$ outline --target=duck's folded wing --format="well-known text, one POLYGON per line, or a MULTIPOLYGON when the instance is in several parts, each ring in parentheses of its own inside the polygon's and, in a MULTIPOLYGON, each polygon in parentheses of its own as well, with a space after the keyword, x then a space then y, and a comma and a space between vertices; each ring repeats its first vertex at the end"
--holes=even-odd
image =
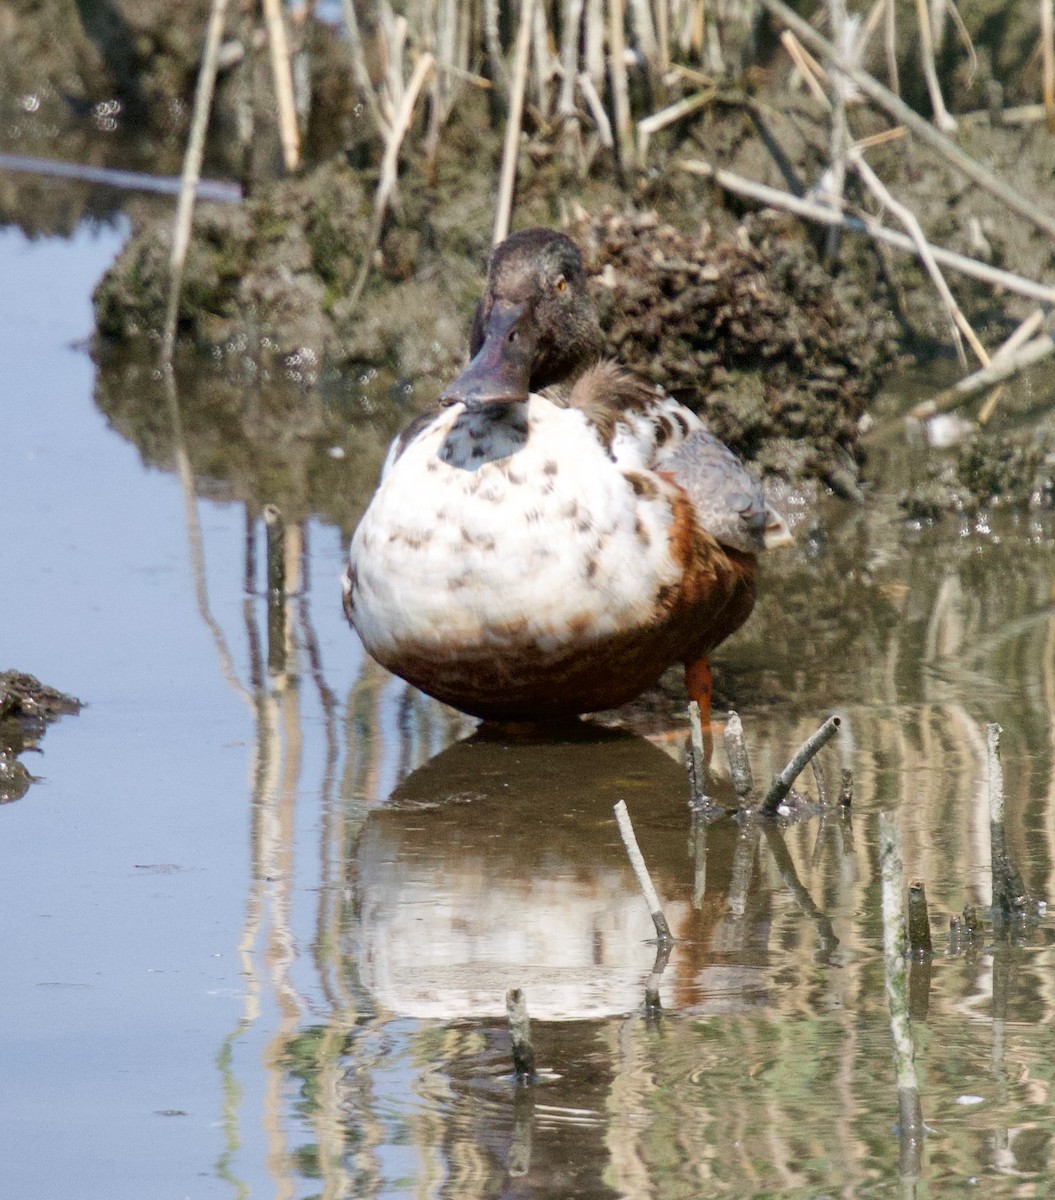
POLYGON ((661 470, 684 490, 692 503, 697 523, 721 544, 750 553, 790 543, 791 535, 784 518, 767 504, 761 484, 726 446, 708 432, 699 429, 694 431, 662 459, 661 470))

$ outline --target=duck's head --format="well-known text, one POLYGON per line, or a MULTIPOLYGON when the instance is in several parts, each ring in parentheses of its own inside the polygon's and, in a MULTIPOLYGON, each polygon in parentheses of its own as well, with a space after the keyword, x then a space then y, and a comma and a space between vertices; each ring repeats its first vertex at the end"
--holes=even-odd
POLYGON ((527 399, 529 393, 554 384, 572 382, 599 357, 603 337, 588 290, 580 250, 567 236, 551 230, 535 228, 512 235, 492 250, 484 296, 477 307, 470 338, 470 366, 442 393, 441 404, 463 403, 470 412, 491 405, 506 405, 527 399))

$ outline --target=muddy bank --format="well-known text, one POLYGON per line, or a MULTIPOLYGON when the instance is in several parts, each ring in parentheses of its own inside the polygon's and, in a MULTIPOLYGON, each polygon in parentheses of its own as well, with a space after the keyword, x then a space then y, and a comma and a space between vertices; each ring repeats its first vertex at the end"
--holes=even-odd
POLYGON ((79 712, 83 704, 75 698, 43 684, 33 676, 12 669, 0 673, 0 804, 20 799, 28 790, 34 779, 18 756, 28 750, 34 750, 48 725, 62 716, 79 712))
MULTIPOLYGON (((861 439, 882 381, 900 357, 950 354, 949 323, 931 281, 915 260, 846 235, 835 245, 794 217, 757 210, 683 170, 686 159, 703 160, 766 184, 805 195, 822 180, 831 154, 829 109, 793 84, 771 30, 750 43, 763 71, 731 79, 691 116, 651 138, 645 167, 632 170, 625 154, 552 119, 553 89, 528 111, 519 160, 513 226, 565 225, 584 245, 611 353, 654 379, 704 415, 718 434, 765 473, 792 479, 820 478, 845 495, 860 496, 861 439)), ((463 361, 466 333, 489 249, 503 122, 494 94, 469 89, 447 110, 438 84, 404 145, 398 192, 372 259, 369 286, 357 305, 349 300, 369 239, 378 147, 346 136, 344 152, 294 180, 260 186, 241 207, 200 206, 179 314, 183 347, 265 367, 294 365, 309 374, 376 369, 438 384, 463 361)), ((1037 278, 1055 270, 1051 241, 954 173, 929 151, 898 138, 868 150, 869 162, 936 243, 1037 278)), ((170 238, 168 220, 139 211, 133 237, 95 294, 100 359, 115 345, 152 345, 163 318, 170 238)), ((960 118, 959 143, 1025 195, 1040 195, 1055 169, 1055 145, 1030 126, 1010 125, 976 113, 960 118)), ((1032 27, 1004 12, 995 44, 969 84, 956 75, 956 55, 945 45, 939 62, 951 107, 968 108, 984 94, 1018 100, 1033 86, 1026 46, 1032 27)), ((988 345, 994 346, 1027 314, 1030 304, 949 277, 957 302, 988 345)), ((1001 474, 1013 477, 999 494, 1045 498, 1046 446, 1036 453, 998 431, 1001 474)), ((855 140, 886 131, 891 123, 862 104, 852 104, 848 121, 855 140)), ((985 503, 994 475, 971 469, 966 456, 959 474, 974 503, 985 503)), ((931 499, 908 505, 912 514, 964 505, 952 488, 931 488, 931 499)), ((648 80, 631 78, 633 105, 649 110, 648 80)), ((847 201, 875 209, 852 178, 847 201)))

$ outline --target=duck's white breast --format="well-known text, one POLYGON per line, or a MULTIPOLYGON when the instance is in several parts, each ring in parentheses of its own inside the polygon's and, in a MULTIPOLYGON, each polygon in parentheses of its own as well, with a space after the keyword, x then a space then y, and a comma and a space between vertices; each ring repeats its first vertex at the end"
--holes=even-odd
POLYGON ((352 539, 349 575, 351 616, 367 648, 383 662, 394 662, 409 647, 427 656, 463 647, 535 646, 541 653, 556 652, 570 637, 584 643, 647 624, 659 589, 675 583, 679 572, 669 548, 673 486, 652 473, 626 470, 607 453, 582 413, 533 395, 527 404, 500 421, 454 407, 390 455, 380 485, 352 539))

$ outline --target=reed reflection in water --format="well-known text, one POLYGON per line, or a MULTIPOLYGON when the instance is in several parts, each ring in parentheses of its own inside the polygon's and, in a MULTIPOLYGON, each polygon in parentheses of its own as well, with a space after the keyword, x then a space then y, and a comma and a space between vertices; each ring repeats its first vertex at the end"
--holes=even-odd
MULTIPOLYGON (((1003 724, 1010 848, 1035 897, 1050 896, 1055 785, 1055 556, 1050 526, 1024 520, 997 539, 960 539, 954 530, 906 544, 893 521, 831 518, 829 545, 811 541, 768 574, 758 615, 725 655, 725 682, 743 714, 757 778, 766 779, 834 704, 852 732, 855 796, 850 823, 832 812, 785 830, 743 830, 729 817, 692 830, 683 765, 685 730, 678 703, 664 696, 559 739, 504 741, 408 689, 364 659, 346 696, 333 689, 314 615, 337 603, 311 544, 325 529, 307 514, 284 515, 267 554, 263 492, 246 498, 244 646, 232 653, 210 608, 190 456, 181 451, 178 398, 171 409, 202 619, 215 631, 219 667, 254 714, 248 813, 253 872, 240 948, 247 982, 243 1016, 220 1053, 229 1149, 217 1169, 240 1191, 246 1126, 259 1121, 266 1135, 266 1170, 282 1193, 318 1191, 327 1196, 565 1196, 814 1195, 817 1189, 944 1189, 984 1177, 987 1194, 1012 1194, 1050 1182, 1053 983, 1049 927, 1043 919, 1012 943, 939 941, 928 977, 913 963, 916 1054, 928 1131, 918 1177, 899 1168, 896 1093, 884 986, 877 861, 879 811, 899 810, 908 878, 925 879, 937 929, 950 913, 989 902, 984 723, 1003 724), (610 808, 625 798, 677 940, 660 982, 661 1012, 644 1011, 644 989, 655 959, 650 918, 624 855, 610 808), (531 1089, 513 1084, 503 1014, 506 988, 526 990, 542 1079, 531 1089), (308 894, 316 905, 314 940, 297 942, 289 913, 308 894), (258 1063, 239 1052, 254 1037, 265 1049, 258 1063)), ((825 751, 825 792, 838 794, 839 756, 825 751)), ((358 490, 377 464, 348 462, 358 490)), ((719 762, 714 794, 732 801, 719 762)))

